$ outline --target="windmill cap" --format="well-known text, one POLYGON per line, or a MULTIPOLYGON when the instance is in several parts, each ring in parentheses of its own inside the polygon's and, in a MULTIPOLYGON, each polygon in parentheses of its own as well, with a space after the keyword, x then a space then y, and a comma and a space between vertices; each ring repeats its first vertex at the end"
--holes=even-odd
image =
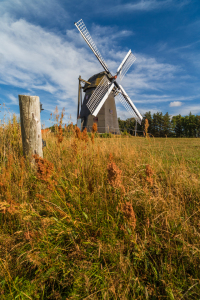
POLYGON ((94 75, 88 79, 88 82, 92 83, 90 85, 86 83, 85 82, 84 89, 83 87, 84 92, 88 89, 97 87, 99 84, 104 75, 108 74, 104 71, 102 72, 101 72, 97 74, 94 75))

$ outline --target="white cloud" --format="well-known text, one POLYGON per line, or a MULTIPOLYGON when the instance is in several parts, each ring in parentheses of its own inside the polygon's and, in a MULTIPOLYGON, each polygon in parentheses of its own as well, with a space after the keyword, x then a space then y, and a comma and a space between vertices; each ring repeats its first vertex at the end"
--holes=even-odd
POLYGON ((26 89, 40 89, 54 94, 63 97, 72 99, 72 103, 77 98, 77 86, 79 73, 86 79, 101 70, 94 56, 88 54, 87 50, 75 47, 71 42, 44 30, 39 26, 33 25, 23 20, 13 21, 5 17, 0 20, 0 37, 1 43, 0 52, 1 60, 0 73, 1 83, 15 86, 26 89))
POLYGON ((198 114, 199 116, 200 112, 200 105, 198 105, 192 104, 194 105, 189 105, 179 108, 178 108, 173 112, 173 116, 174 115, 180 114, 184 116, 189 114, 190 112, 195 115, 198 114))
POLYGON ((179 2, 174 0, 161 0, 163 1, 155 0, 141 0, 135 3, 130 3, 118 5, 115 7, 115 11, 119 12, 122 11, 131 11, 129 12, 136 11, 149 11, 161 9, 165 9, 167 8, 171 9, 175 7, 181 7, 188 4, 191 1, 187 0, 179 2))
MULTIPOLYGON (((56 105, 61 109, 65 106, 67 115, 71 114, 74 122, 76 113, 77 94, 78 76, 81 75, 86 80, 94 74, 102 71, 102 68, 76 29, 67 31, 66 36, 59 36, 54 33, 21 19, 16 21, 5 15, 0 19, 0 38, 1 42, 0 53, 0 84, 10 85, 27 90, 32 93, 43 91, 47 92, 53 95, 57 101, 40 99, 47 111, 53 112, 56 105)), ((122 84, 126 91, 130 96, 133 102, 140 103, 149 103, 158 102, 183 101, 165 93, 164 90, 172 89, 177 72, 180 72, 180 67, 165 63, 160 62, 156 59, 140 53, 134 53, 137 59, 129 73, 124 79, 122 84), (148 95, 149 91, 154 94, 148 95), (156 95, 157 92, 162 96, 156 95)), ((91 30, 91 35, 100 49, 110 69, 114 74, 129 49, 124 48, 122 52, 115 43, 117 39, 116 28, 108 27, 109 36, 104 27, 97 26, 93 26, 91 30)), ((119 31, 118 33, 121 37, 133 34, 131 31, 119 31)), ((14 95, 9 96, 12 105, 19 105, 14 95)))
POLYGON ((127 91, 131 93, 132 96, 139 94, 143 94, 148 91, 152 91, 157 92, 164 94, 163 90, 168 90, 168 86, 174 86, 174 79, 176 75, 182 69, 178 66, 175 66, 167 63, 163 63, 159 62, 154 58, 143 55, 139 53, 135 53, 136 60, 128 76, 124 78, 123 85, 127 87, 127 91), (134 90, 134 95, 133 93, 134 90))
POLYGON ((170 105, 168 106, 173 107, 177 107, 182 105, 182 102, 178 101, 173 101, 175 102, 170 102, 170 105))
MULTIPOLYGON (((91 75, 103 70, 77 31, 73 36, 73 41, 69 36, 69 30, 66 37, 63 38, 45 30, 38 26, 29 23, 24 20, 15 21, 5 16, 0 20, 0 35, 1 45, 0 52, 1 62, 0 73, 1 83, 8 84, 27 89, 41 89, 55 94, 58 93, 58 98, 71 98, 76 102, 77 92, 77 81, 79 74, 87 80, 91 75)), ((138 90, 146 88, 155 90, 160 88, 160 80, 164 77, 166 82, 172 78, 177 68, 169 64, 158 63, 155 59, 146 57, 140 54, 136 54, 137 59, 135 64, 135 68, 124 81, 124 85, 132 89, 133 87, 138 90)), ((106 62, 115 72, 119 64, 126 54, 126 51, 116 51, 112 46, 107 52, 106 62), (114 60, 111 56, 115 52, 114 60)))
POLYGON ((57 24, 66 23, 69 18, 68 12, 60 5, 58 1, 52 0, 48 3, 44 0, 36 0, 32 1, 28 0, 6 0, 0 2, 0 15, 4 15, 6 14, 16 20, 20 18, 34 23, 36 22, 40 22, 44 24, 50 24, 52 28, 57 24))
POLYGON ((172 100, 175 102, 183 101, 187 101, 198 100, 200 96, 199 94, 197 94, 193 96, 178 96, 171 94, 167 95, 163 94, 158 95, 154 94, 143 94, 143 93, 137 96, 138 97, 137 100, 133 100, 137 103, 159 103, 172 102, 172 100))
POLYGON ((11 94, 9 94, 8 97, 11 101, 11 103, 9 104, 15 105, 19 105, 19 101, 17 97, 11 94))
MULTIPOLYGON (((120 103, 116 103, 117 111, 117 115, 121 120, 125 120, 132 117, 128 111, 126 111, 126 110, 120 103)), ((150 111, 152 115, 153 114, 159 112, 161 112, 161 109, 158 107, 149 108, 148 106, 142 106, 142 109, 141 106, 139 110, 141 114, 142 115, 143 115, 147 112, 150 111)))

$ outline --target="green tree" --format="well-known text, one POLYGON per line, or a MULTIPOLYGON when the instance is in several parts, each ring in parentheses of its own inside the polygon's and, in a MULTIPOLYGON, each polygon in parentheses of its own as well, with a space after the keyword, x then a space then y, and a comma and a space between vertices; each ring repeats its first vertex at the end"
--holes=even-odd
MULTIPOLYGON (((171 118, 168 112, 164 115, 160 112, 154 113, 152 117, 150 110, 144 114, 143 119, 141 125, 137 122, 137 131, 138 135, 143 135, 145 124, 145 119, 148 119, 149 126, 148 131, 151 134, 156 137, 166 137, 164 136, 173 137, 195 137, 200 136, 200 116, 196 115, 196 116, 191 113, 187 116, 181 116, 180 114, 171 118)), ((130 118, 126 120, 122 120, 118 118, 120 128, 124 131, 125 130, 134 135, 135 130, 136 122, 134 118, 130 118)))
POLYGON ((189 118, 189 137, 196 137, 197 129, 196 118, 195 116, 191 114, 191 113, 190 111, 189 118))
POLYGON ((162 112, 158 112, 153 114, 152 128, 152 132, 154 136, 159 137, 163 136, 163 116, 162 112))
POLYGON ((170 115, 169 116, 168 111, 163 117, 163 123, 162 127, 163 125, 162 132, 163 136, 169 136, 167 137, 171 136, 172 132, 171 128, 172 130, 170 115))
POLYGON ((176 118, 174 115, 171 120, 171 136, 175 137, 176 136, 175 133, 176 119, 176 118))
POLYGON ((199 137, 200 137, 200 116, 196 115, 196 136, 199 137))
POLYGON ((189 137, 190 136, 189 131, 189 117, 187 116, 183 117, 182 118, 183 134, 185 137, 189 137))
POLYGON ((183 119, 181 115, 180 114, 177 116, 172 117, 174 118, 176 124, 174 129, 175 135, 176 137, 180 137, 183 136, 183 119))
POLYGON ((127 124, 127 130, 132 136, 134 134, 136 122, 134 118, 129 118, 126 120, 127 124))

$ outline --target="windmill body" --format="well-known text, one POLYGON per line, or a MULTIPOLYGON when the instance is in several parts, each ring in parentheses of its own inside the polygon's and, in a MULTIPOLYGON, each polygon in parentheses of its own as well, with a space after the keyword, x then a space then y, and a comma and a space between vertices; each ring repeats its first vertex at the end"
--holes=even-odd
POLYGON ((92 130, 93 123, 97 123, 98 131, 100 133, 110 132, 116 134, 120 134, 115 101, 113 92, 111 92, 103 105, 97 115, 98 116, 93 116, 87 106, 87 104, 94 91, 99 84, 102 79, 106 74, 105 70, 104 72, 99 73, 94 75, 90 78, 89 77, 88 81, 90 84, 85 83, 83 90, 85 94, 79 117, 81 121, 82 127, 81 129, 87 128, 87 132, 92 130))
MULTIPOLYGON (((136 120, 141 124, 142 119, 141 115, 133 103, 128 95, 120 84, 115 80, 119 77, 120 82, 128 70, 135 60, 136 59, 130 49, 117 70, 116 74, 113 76, 91 37, 85 25, 81 19, 75 25, 81 34, 83 38, 91 49, 101 64, 105 71, 92 76, 93 77, 89 78, 84 87, 85 96, 83 102, 79 116, 79 103, 78 106, 78 112, 77 116, 79 125, 81 124, 82 129, 86 127, 90 129, 95 121, 98 125, 98 132, 106 132, 108 131, 117 133, 119 132, 119 128, 115 103, 115 99, 119 100, 136 120)), ((79 85, 80 88, 80 82, 79 85)))

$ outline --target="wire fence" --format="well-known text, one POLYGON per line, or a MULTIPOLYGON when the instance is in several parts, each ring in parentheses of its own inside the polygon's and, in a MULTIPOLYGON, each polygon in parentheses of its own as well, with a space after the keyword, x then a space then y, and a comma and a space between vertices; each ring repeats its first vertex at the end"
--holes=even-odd
MULTIPOLYGON (((99 134, 105 134, 103 133, 109 134, 109 133, 118 135, 127 133, 133 136, 145 136, 145 135, 144 131, 135 129, 134 128, 124 127, 112 127, 106 126, 108 127, 101 127, 99 125, 96 133, 99 134)), ((93 130, 92 126, 87 126, 85 127, 81 126, 81 128, 78 126, 81 131, 83 131, 86 127, 88 133, 89 132, 93 132, 93 130)), ((51 132, 53 133, 57 133, 57 131, 53 129, 51 132)), ((150 136, 152 136, 152 134, 150 133, 147 134, 150 136)), ((67 133, 68 132, 72 130, 67 129, 67 133)), ((65 131, 64 129, 63 134, 65 131)))
MULTIPOLYGON (((132 135, 138 135, 142 136, 144 135, 144 131, 138 130, 131 128, 124 128, 116 127, 118 128, 110 127, 99 127, 98 125, 98 128, 97 133, 101 134, 104 133, 119 134, 127 132, 128 133, 132 135)), ((87 126, 86 128, 88 132, 92 132, 92 126, 87 126)))

